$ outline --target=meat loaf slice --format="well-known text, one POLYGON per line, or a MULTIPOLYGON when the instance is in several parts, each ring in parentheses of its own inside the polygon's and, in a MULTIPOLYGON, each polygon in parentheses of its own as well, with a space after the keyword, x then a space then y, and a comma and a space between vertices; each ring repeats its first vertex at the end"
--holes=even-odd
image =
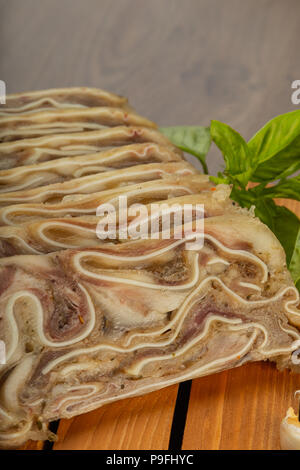
POLYGON ((0 194, 34 188, 55 183, 58 183, 72 179, 112 170, 126 168, 141 164, 152 163, 157 163, 178 162, 183 160, 179 154, 174 152, 171 149, 152 143, 128 145, 92 154, 84 155, 76 157, 68 157, 41 163, 19 167, 8 170, 4 170, 0 171, 0 194))
MULTIPOLYGON (((110 171, 105 171, 90 175, 72 179, 61 183, 50 184, 32 189, 28 190, 22 190, 0 194, 0 207, 6 206, 19 203, 56 202, 61 202, 65 196, 76 194, 89 194, 109 189, 117 188, 122 186, 159 179, 163 179, 175 175, 186 176, 198 173, 194 166, 184 161, 179 162, 159 163, 152 163, 141 165, 137 165, 129 168, 117 169, 110 171)), ((38 172, 32 176, 38 179, 38 172)))
POLYGON ((63 417, 68 418, 122 398, 139 395, 178 382, 239 366, 247 362, 270 359, 285 367, 291 366, 291 355, 300 345, 300 332, 294 325, 299 319, 299 297, 285 265, 285 255, 278 241, 266 226, 246 212, 238 211, 205 219, 204 247, 186 249, 193 237, 193 226, 190 222, 184 228, 185 238, 129 241, 121 244, 78 250, 67 250, 47 255, 23 255, 0 259, 1 294, 0 299, 0 339, 6 343, 6 364, 1 366, 0 439, 2 447, 16 446, 28 439, 44 439, 48 436, 47 422, 63 417))
POLYGON ((141 126, 155 128, 155 124, 147 119, 142 117, 135 113, 120 108, 110 107, 97 107, 93 108, 80 108, 79 110, 75 108, 65 108, 58 110, 54 110, 0 117, 0 142, 12 141, 32 137, 37 137, 49 134, 54 134, 68 132, 92 131, 108 127, 113 127, 122 125, 135 126, 141 126))
POLYGON ((57 134, 36 138, 19 140, 10 142, 0 143, 0 171, 25 165, 32 165, 41 162, 67 157, 90 154, 129 144, 152 142, 168 148, 178 155, 179 159, 182 155, 181 151, 177 148, 164 136, 154 129, 145 127, 121 126, 107 128, 96 131, 83 132, 66 134, 57 134))
MULTIPOLYGON (((18 254, 39 254, 48 253, 64 249, 94 247, 100 247, 105 243, 119 243, 125 241, 119 237, 123 225, 118 222, 126 219, 127 226, 133 226, 136 222, 140 223, 138 214, 131 214, 127 211, 126 215, 121 217, 119 211, 117 211, 116 237, 100 238, 97 234, 97 229, 99 222, 106 223, 108 216, 100 217, 94 216, 48 219, 16 226, 0 227, 0 256, 6 257, 18 254)), ((219 185, 215 191, 204 191, 199 194, 190 195, 181 197, 165 199, 156 203, 159 210, 157 214, 152 214, 153 205, 146 205, 148 215, 147 230, 149 234, 152 216, 159 218, 156 225, 158 232, 162 228, 162 210, 166 214, 166 205, 169 209, 171 230, 182 222, 182 217, 178 222, 174 214, 174 207, 183 207, 188 204, 193 206, 193 211, 191 215, 191 220, 219 216, 225 212, 229 214, 234 211, 238 210, 229 197, 231 189, 224 185, 219 185), (197 205, 204 205, 204 212, 196 210, 197 205)))
MULTIPOLYGON (((67 195, 59 203, 27 203, 11 205, 6 207, 0 208, 0 226, 7 225, 16 225, 25 223, 36 220, 63 217, 95 215, 99 205, 109 203, 118 206, 120 195, 127 196, 128 203, 130 206, 133 202, 146 204, 163 199, 191 194, 195 194, 203 190, 209 190, 212 186, 208 176, 204 175, 196 174, 188 176, 171 176, 162 180, 156 180, 143 183, 130 185, 98 192, 91 194, 81 194, 67 195)), ((126 174, 124 182, 126 185, 126 174)))
POLYGON ((38 110, 48 110, 54 108, 66 108, 97 107, 101 106, 128 107, 127 99, 117 95, 97 88, 79 87, 72 87, 68 88, 60 88, 29 92, 25 92, 14 94, 10 94, 6 96, 6 104, 0 107, 0 116, 32 112, 38 110))

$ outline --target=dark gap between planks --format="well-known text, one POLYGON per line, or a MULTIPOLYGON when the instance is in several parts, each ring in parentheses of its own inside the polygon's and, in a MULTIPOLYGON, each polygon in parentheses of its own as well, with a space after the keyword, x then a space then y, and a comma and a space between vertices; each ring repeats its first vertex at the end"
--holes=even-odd
MULTIPOLYGON (((59 420, 55 421, 54 421, 49 424, 49 430, 55 434, 57 433, 59 425, 59 420)), ((45 441, 43 448, 43 450, 50 451, 48 450, 53 450, 54 442, 52 441, 45 441)))
POLYGON ((177 451, 181 450, 183 439, 185 427, 190 395, 192 381, 191 380, 184 382, 179 384, 176 402, 173 418, 168 449, 168 450, 173 451, 177 451))

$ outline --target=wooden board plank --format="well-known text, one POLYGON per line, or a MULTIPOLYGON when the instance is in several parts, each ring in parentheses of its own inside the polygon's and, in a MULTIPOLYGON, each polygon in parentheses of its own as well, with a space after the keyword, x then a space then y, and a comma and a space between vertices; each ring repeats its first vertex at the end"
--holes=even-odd
POLYGON ((273 364, 267 363, 254 363, 239 368, 199 379, 193 381, 183 443, 183 449, 212 450, 238 450, 275 450, 280 448, 279 435, 279 429, 280 423, 292 401, 295 390, 300 389, 300 376, 286 371, 279 372, 273 364))
POLYGON ((22 446, 17 450, 43 450, 44 444, 44 442, 42 441, 35 441, 29 440, 22 446))
POLYGON ((144 396, 137 397, 118 401, 86 414, 75 417, 69 420, 61 420, 58 431, 58 442, 53 445, 55 450, 77 449, 88 450, 150 450, 154 449, 161 450, 168 448, 169 439, 177 393, 178 386, 174 385, 163 390, 156 391, 144 396))

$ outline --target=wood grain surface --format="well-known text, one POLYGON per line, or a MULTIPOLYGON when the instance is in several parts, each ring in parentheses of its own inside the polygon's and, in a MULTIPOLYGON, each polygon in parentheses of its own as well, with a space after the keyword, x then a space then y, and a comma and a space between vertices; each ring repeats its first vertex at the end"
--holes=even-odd
MULTIPOLYGON (((211 119, 218 119, 230 124, 248 138, 268 120, 276 115, 297 108, 291 104, 291 81, 300 78, 299 51, 299 24, 300 0, 152 0, 42 0, 0 0, 0 79, 5 80, 8 92, 78 85, 101 87, 127 96, 140 113, 162 125, 197 124, 207 125, 211 119)), ((183 441, 183 449, 279 449, 279 423, 292 400, 294 390, 300 387, 300 378, 287 372, 278 372, 271 363, 247 365, 237 369, 193 381, 183 441)), ((178 387, 174 386, 145 396, 117 402, 85 415, 60 422, 58 442, 53 449, 167 449, 178 387)), ((208 159, 210 172, 215 173, 221 162, 218 152, 211 150, 208 159)), ((42 444, 29 442, 24 448, 41 450, 42 444)), ((289 207, 300 212, 295 203, 289 203, 289 207)))
POLYGON ((294 392, 300 388, 300 376, 286 371, 279 372, 271 363, 258 363, 246 365, 238 369, 228 371, 199 379, 193 381, 182 449, 190 450, 280 450, 279 430, 281 421, 285 415, 288 407, 292 404, 294 392))
POLYGON ((153 449, 162 450, 168 448, 169 439, 177 393, 178 386, 174 385, 163 390, 156 391, 144 396, 127 399, 107 405, 95 411, 74 418, 70 420, 61 420, 58 433, 59 440, 53 447, 57 450, 83 449, 95 450, 100 449, 113 450, 117 449, 128 450, 142 450, 153 449))

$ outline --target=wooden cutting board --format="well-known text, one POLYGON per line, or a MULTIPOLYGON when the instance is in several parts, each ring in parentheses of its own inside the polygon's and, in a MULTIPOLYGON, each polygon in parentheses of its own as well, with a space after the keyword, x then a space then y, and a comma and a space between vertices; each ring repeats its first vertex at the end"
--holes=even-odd
MULTIPOLYGON (((179 450, 180 446, 184 450, 232 449, 255 450, 253 449, 276 450, 280 448, 279 433, 280 423, 290 405, 295 404, 293 396, 296 389, 300 389, 300 376, 286 371, 279 372, 271 362, 248 364, 236 369, 193 380, 190 393, 188 384, 180 384, 180 395, 177 401, 178 386, 172 386, 140 397, 122 400, 69 420, 61 420, 58 429, 58 441, 53 445, 54 450, 80 449, 87 450, 168 450, 179 450)), ((300 216, 300 204, 293 201, 280 201, 284 204, 300 216)), ((23 448, 41 450, 42 444, 29 442, 23 448)))

